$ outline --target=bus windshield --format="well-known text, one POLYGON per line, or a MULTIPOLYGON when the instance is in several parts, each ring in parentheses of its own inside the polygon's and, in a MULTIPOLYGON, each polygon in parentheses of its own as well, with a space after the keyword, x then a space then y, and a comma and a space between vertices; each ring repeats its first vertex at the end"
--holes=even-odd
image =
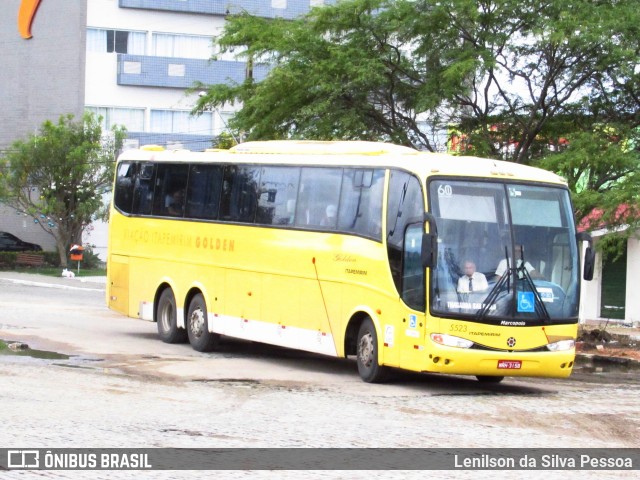
POLYGON ((578 256, 574 225, 568 191, 558 187, 479 181, 434 180, 429 184, 430 203, 438 228, 439 255, 437 268, 432 271, 431 286, 431 312, 446 317, 464 317, 484 323, 508 325, 530 325, 575 322, 578 312, 578 256))

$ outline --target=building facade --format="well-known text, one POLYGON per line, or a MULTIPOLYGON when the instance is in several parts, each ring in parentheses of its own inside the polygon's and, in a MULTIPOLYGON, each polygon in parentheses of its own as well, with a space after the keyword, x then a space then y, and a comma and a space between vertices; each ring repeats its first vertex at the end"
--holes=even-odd
MULTIPOLYGON (((212 38, 221 33, 227 15, 244 12, 267 18, 294 18, 308 12, 311 7, 334 2, 330 0, 91 0, 75 2, 60 0, 40 0, 31 25, 31 39, 21 36, 18 17, 24 0, 7 0, 0 3, 1 40, 5 52, 0 82, 0 99, 8 115, 0 125, 0 149, 6 149, 13 140, 31 132, 47 119, 54 120, 62 114, 71 113, 79 117, 85 109, 102 114, 106 130, 116 124, 127 126, 131 146, 155 143, 166 145, 180 145, 193 150, 201 150, 211 146, 211 140, 225 129, 233 110, 228 108, 194 117, 189 114, 197 98, 185 92, 197 81, 207 84, 242 82, 248 73, 247 64, 230 54, 220 55, 213 49, 212 38)), ((251 67, 251 75, 257 80, 263 79, 269 69, 264 64, 251 67)))
MULTIPOLYGON (((27 5, 35 3, 22 0, 3 0, 0 4, 0 43, 3 53, 0 74, 0 104, 3 108, 3 120, 0 124, 0 154, 7 151, 15 140, 36 132, 45 120, 55 121, 63 114, 72 114, 78 119, 86 109, 103 116, 103 129, 108 130, 114 125, 124 125, 128 132, 127 146, 132 148, 149 144, 158 144, 172 148, 202 150, 212 146, 212 140, 225 130, 233 111, 231 107, 205 113, 196 117, 190 115, 198 93, 186 93, 195 81, 212 84, 244 81, 248 72, 246 63, 230 55, 216 55, 212 43, 213 37, 221 33, 227 15, 245 12, 267 18, 295 18, 317 7, 335 0, 129 0, 39 0, 33 12, 24 12, 27 5)), ((0 228, 52 251, 55 247, 54 240, 35 223, 3 207, 0 217, 0 228)), ((101 252, 106 246, 105 225, 96 225, 87 242, 95 243, 101 252)), ((252 66, 251 75, 257 80, 263 79, 268 70, 265 65, 252 66)))
MULTIPOLYGON (((612 263, 605 260, 599 251, 596 255, 596 260, 593 281, 582 283, 580 317, 583 322, 600 319, 603 325, 609 323, 630 326, 640 326, 640 295, 635 294, 635 286, 640 276, 640 232, 627 239, 623 254, 615 269, 612 263)), ((595 245, 605 235, 613 235, 617 233, 604 230, 592 232, 595 245)))

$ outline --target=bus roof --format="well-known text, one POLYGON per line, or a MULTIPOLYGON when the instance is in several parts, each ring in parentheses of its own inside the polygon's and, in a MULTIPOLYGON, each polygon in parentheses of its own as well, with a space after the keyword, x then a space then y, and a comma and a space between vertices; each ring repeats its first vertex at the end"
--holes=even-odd
POLYGON ((119 161, 140 161, 214 163, 280 164, 309 165, 380 167, 394 167, 412 171, 422 177, 433 176, 449 176, 495 178, 534 181, 566 185, 566 181, 555 173, 537 168, 510 162, 470 156, 460 156, 441 153, 420 152, 411 148, 388 143, 359 141, 312 141, 279 140, 275 141, 259 141, 242 143, 229 150, 210 150, 203 152, 194 152, 187 150, 167 150, 147 149, 143 147, 126 151, 119 157, 119 161))
POLYGON ((256 141, 239 144, 230 149, 230 152, 242 154, 274 154, 317 155, 374 155, 397 154, 416 154, 417 151, 408 147, 387 143, 362 141, 315 141, 278 140, 274 141, 256 141))

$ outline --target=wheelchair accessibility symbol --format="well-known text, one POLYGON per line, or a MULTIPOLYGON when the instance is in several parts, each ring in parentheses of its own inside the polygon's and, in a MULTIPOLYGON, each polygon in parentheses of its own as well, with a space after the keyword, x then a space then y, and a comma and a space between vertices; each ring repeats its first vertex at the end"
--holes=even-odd
POLYGON ((518 301, 517 310, 518 312, 522 312, 526 313, 535 311, 535 301, 533 292, 518 292, 517 303, 518 301))

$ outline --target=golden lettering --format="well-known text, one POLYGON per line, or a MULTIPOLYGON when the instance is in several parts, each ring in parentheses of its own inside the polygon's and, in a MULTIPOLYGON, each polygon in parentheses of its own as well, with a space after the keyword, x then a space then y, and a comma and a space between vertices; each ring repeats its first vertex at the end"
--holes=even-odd
POLYGON ((215 237, 196 237, 195 242, 195 247, 200 248, 212 250, 232 252, 235 250, 235 240, 233 239, 215 237))

